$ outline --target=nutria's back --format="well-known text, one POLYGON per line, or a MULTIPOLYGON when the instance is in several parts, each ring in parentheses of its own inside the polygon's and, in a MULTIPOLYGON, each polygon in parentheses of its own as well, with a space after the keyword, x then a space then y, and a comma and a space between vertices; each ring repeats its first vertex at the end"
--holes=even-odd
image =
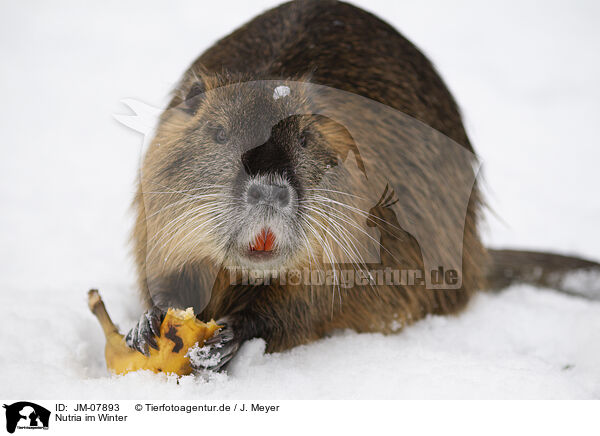
MULTIPOLYGON (((285 4, 264 13, 221 40, 200 56, 183 76, 143 163, 140 188, 135 203, 138 214, 134 238, 141 290, 148 305, 195 306, 205 318, 226 318, 228 328, 221 338, 222 367, 244 339, 264 337, 270 350, 280 350, 321 337, 335 328, 390 332, 429 313, 451 313, 463 308, 471 293, 483 286, 486 255, 476 228, 480 203, 477 185, 467 192, 464 210, 450 213, 464 228, 460 289, 430 290, 421 283, 358 284, 342 289, 334 284, 283 283, 276 278, 266 284, 241 282, 221 266, 291 267, 322 268, 318 250, 329 256, 356 251, 359 237, 369 236, 362 228, 377 228, 381 259, 367 266, 379 269, 423 270, 422 244, 396 213, 409 211, 414 226, 424 222, 442 251, 460 244, 443 217, 456 194, 451 173, 442 175, 444 162, 428 167, 423 156, 412 156, 405 150, 427 137, 438 155, 457 142, 466 154, 472 152, 456 103, 429 61, 408 41, 382 20, 353 6, 334 1, 304 1, 285 4), (300 92, 265 82, 250 90, 240 82, 289 79, 330 87, 374 100, 407 115, 391 132, 378 117, 354 111, 346 115, 352 124, 376 137, 370 150, 355 144, 356 131, 323 115, 309 117, 303 112, 307 99, 298 97, 300 92), (377 186, 372 203, 358 207, 351 198, 365 198, 365 180, 377 186), (360 171, 352 174, 342 169, 348 150, 353 150, 360 171), (285 103, 289 112, 262 129, 258 120, 279 112, 285 103), (247 141, 248 131, 254 129, 268 134, 254 145, 247 141), (424 200, 428 192, 441 192, 443 203, 429 204, 424 200), (413 169, 416 177, 402 177, 394 168, 413 169), (422 180, 437 180, 431 187, 422 180)), ((459 171, 474 179, 474 168, 465 160, 459 171)), ((355 263, 349 266, 360 271, 368 265, 355 263)))
MULTIPOLYGON (((388 24, 370 13, 344 2, 324 0, 285 3, 262 14, 218 42, 202 54, 185 74, 184 81, 190 84, 194 77, 193 71, 198 71, 202 68, 217 73, 225 71, 244 73, 256 79, 299 77, 310 72, 312 82, 359 94, 390 106, 420 120, 451 138, 472 151, 456 103, 429 60, 410 42, 388 24)), ((170 104, 177 104, 184 95, 180 94, 170 104)))

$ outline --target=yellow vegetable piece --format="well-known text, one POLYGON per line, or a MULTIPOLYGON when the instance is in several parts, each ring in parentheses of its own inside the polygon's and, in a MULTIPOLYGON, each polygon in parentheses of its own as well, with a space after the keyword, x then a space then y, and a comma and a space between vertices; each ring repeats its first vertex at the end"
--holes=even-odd
POLYGON ((124 374, 128 372, 139 370, 150 370, 156 373, 162 372, 188 376, 192 371, 189 358, 185 356, 189 349, 198 343, 201 347, 205 340, 211 337, 221 326, 217 325, 214 320, 206 323, 200 321, 195 317, 192 307, 186 310, 168 309, 160 328, 160 336, 156 338, 158 350, 150 348, 148 357, 135 350, 130 349, 107 313, 105 306, 97 290, 90 290, 88 294, 88 305, 101 324, 106 338, 105 356, 108 369, 117 374, 124 374))

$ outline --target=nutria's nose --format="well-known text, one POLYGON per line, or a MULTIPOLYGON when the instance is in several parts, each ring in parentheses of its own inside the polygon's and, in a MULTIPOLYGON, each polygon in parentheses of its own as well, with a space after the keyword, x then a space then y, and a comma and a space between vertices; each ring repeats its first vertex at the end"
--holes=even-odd
POLYGON ((262 203, 282 208, 287 206, 290 201, 289 187, 269 184, 252 183, 248 188, 247 193, 247 200, 249 204, 254 205, 262 203))

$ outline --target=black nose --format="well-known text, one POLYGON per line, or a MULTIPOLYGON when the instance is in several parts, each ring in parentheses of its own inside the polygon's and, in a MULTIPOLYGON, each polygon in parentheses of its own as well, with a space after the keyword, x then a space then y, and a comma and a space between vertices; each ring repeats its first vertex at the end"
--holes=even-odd
POLYGON ((249 204, 254 205, 261 203, 283 208, 289 204, 290 200, 290 196, 289 187, 276 185, 253 183, 248 187, 247 194, 247 200, 249 204))

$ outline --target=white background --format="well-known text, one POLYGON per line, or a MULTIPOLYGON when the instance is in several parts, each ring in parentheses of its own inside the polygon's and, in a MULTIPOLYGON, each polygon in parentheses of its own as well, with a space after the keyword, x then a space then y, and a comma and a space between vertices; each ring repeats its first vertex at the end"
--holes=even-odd
MULTIPOLYGON (((135 374, 122 378, 108 378, 103 365, 101 330, 86 308, 86 290, 98 286, 113 317, 126 331, 142 311, 135 296, 134 275, 127 240, 133 219, 129 212, 142 137, 114 121, 113 114, 127 112, 119 100, 132 97, 161 107, 171 88, 191 61, 212 43, 275 2, 189 2, 2 2, 0 8, 0 149, 0 339, 0 383, 5 397, 66 398, 188 398, 600 398, 600 305, 526 287, 515 287, 500 295, 480 295, 460 318, 429 318, 398 336, 358 335, 348 332, 279 355, 263 356, 260 340, 246 346, 230 376, 220 375, 209 381, 186 379, 180 384, 148 374, 135 374)), ((600 259, 599 143, 597 133, 600 112, 599 3, 589 2, 532 2, 418 1, 396 2, 357 2, 394 25, 431 58, 460 104, 471 139, 482 160, 488 201, 495 214, 488 213, 483 235, 490 245, 542 249, 600 259)))

